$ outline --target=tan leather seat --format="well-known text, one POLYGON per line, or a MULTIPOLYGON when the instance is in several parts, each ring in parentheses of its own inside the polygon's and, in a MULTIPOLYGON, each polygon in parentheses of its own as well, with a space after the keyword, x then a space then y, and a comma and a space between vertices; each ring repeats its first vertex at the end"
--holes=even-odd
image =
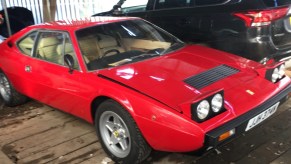
POLYGON ((40 58, 41 58, 48 61, 59 64, 63 64, 62 56, 59 55, 56 50, 59 43, 59 40, 55 37, 48 37, 46 38, 42 38, 39 43, 38 47, 38 51, 40 58))
POLYGON ((19 44, 18 45, 22 52, 27 55, 31 55, 32 49, 34 44, 34 40, 31 39, 33 38, 27 37, 25 39, 21 40, 19 44))
POLYGON ((64 47, 63 48, 63 44, 58 45, 56 49, 56 51, 59 55, 63 55, 63 51, 64 53, 65 54, 71 54, 71 56, 73 52, 74 53, 73 45, 70 43, 65 43, 64 47))
MULTIPOLYGON (((88 37, 80 38, 79 41, 80 46, 83 57, 86 63, 90 63, 89 62, 99 58, 103 57, 105 52, 106 52, 113 49, 117 50, 120 52, 124 52, 125 50, 120 46, 115 38, 108 35, 100 34, 96 34, 98 35, 88 37)), ((112 55, 117 53, 115 52, 113 52, 111 53, 106 55, 112 55)))
POLYGON ((83 38, 79 40, 79 42, 81 49, 82 54, 85 60, 87 59, 86 63, 87 63, 96 59, 100 58, 100 51, 97 44, 97 39, 94 37, 85 37, 87 38, 83 38))
POLYGON ((74 60, 74 67, 75 69, 79 69, 78 59, 77 61, 76 56, 76 54, 75 56, 73 45, 70 43, 65 43, 63 47, 63 44, 58 45, 56 49, 56 50, 60 57, 61 55, 63 59, 64 54, 65 55, 68 54, 72 56, 74 60))
POLYGON ((101 51, 103 55, 101 56, 106 55, 106 56, 108 55, 112 55, 116 54, 116 52, 112 52, 109 54, 105 54, 107 51, 112 50, 118 50, 121 54, 121 52, 125 52, 124 48, 119 45, 117 41, 114 37, 108 35, 98 34, 98 44, 101 51))

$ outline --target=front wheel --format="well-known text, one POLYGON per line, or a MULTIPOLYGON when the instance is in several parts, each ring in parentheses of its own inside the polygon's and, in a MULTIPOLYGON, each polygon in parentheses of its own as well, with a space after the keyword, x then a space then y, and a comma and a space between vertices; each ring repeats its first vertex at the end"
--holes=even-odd
POLYGON ((112 100, 107 100, 101 104, 98 108, 96 112, 95 123, 96 128, 98 137, 101 142, 102 146, 105 151, 115 162, 120 163, 140 163, 150 155, 151 149, 141 134, 138 128, 133 119, 127 111, 120 105, 116 102, 112 100))
POLYGON ((16 91, 6 76, 3 72, 0 72, 0 94, 6 106, 10 106, 10 107, 23 104, 24 103, 29 99, 25 96, 16 91))

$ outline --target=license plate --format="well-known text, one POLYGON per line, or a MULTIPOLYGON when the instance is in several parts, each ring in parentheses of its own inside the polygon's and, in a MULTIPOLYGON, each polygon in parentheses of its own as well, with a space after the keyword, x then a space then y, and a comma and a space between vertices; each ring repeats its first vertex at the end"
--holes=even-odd
POLYGON ((249 120, 246 128, 245 131, 247 131, 251 129, 262 122, 263 121, 275 113, 279 105, 279 102, 275 104, 263 112, 259 114, 253 118, 249 120))

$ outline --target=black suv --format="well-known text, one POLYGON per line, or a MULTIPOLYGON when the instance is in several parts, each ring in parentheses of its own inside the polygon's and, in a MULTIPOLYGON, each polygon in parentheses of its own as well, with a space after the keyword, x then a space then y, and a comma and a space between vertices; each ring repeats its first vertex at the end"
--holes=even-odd
POLYGON ((187 42, 196 43, 202 43, 213 48, 229 52, 257 61, 264 63, 270 59, 281 60, 288 59, 291 55, 291 11, 289 7, 291 0, 148 0, 147 4, 138 6, 123 8, 121 6, 125 0, 120 0, 111 11, 97 14, 95 15, 116 15, 135 16, 143 18, 163 28, 187 42))
MULTIPOLYGON (((31 25, 35 24, 32 12, 26 8, 22 7, 9 7, 8 9, 7 7, 7 12, 10 24, 11 35, 12 34, 13 34, 30 25, 31 25)), ((0 10, 0 14, 2 18, 0 18, 1 19, 0 28, 0 35, 6 38, 9 37, 7 22, 7 21, 4 19, 8 17, 5 16, 5 12, 4 10, 0 10)))

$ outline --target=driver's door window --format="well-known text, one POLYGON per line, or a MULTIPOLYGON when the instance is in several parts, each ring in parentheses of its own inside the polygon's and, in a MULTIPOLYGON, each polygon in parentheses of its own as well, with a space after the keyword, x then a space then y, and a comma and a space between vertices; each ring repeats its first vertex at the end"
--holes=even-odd
POLYGON ((63 43, 59 45, 58 46, 56 52, 57 50, 57 54, 60 54, 63 59, 66 54, 67 54, 72 56, 74 60, 74 69, 79 70, 79 64, 77 59, 76 56, 72 43, 68 35, 69 34, 64 34, 65 37, 63 43))
POLYGON ((64 34, 60 32, 41 32, 39 36, 38 42, 36 50, 36 57, 43 60, 57 64, 62 65, 64 65, 64 62, 62 54, 59 54, 57 51, 57 47, 63 43, 64 39, 64 34))
POLYGON ((73 46, 71 41, 69 38, 68 34, 63 32, 58 32, 52 31, 54 32, 40 32, 38 42, 36 49, 36 53, 35 57, 46 61, 60 65, 66 66, 64 60, 64 56, 67 54, 72 56, 75 62, 74 63, 74 69, 79 70, 79 66, 73 46))

